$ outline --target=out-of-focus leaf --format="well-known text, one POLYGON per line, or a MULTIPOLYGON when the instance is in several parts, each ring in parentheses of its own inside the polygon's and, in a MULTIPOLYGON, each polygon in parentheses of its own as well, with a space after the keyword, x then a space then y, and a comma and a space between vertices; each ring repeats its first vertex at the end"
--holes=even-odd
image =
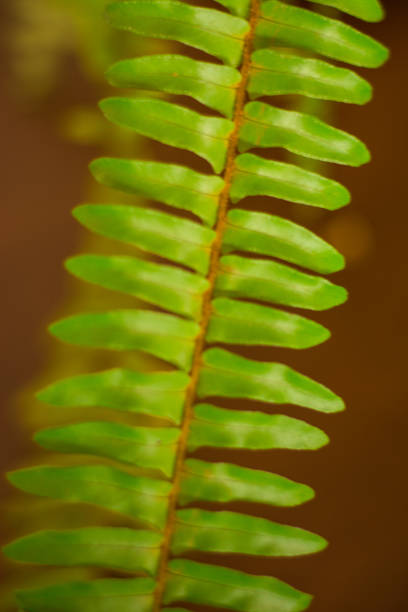
POLYGON ((77 612, 119 612, 151 612, 154 597, 155 583, 153 579, 148 578, 126 579, 105 579, 83 582, 75 582, 58 584, 39 589, 22 590, 17 592, 17 600, 22 609, 27 612, 77 612))
POLYGON ((79 529, 55 531, 43 531, 32 534, 13 542, 4 548, 6 556, 14 560, 29 563, 74 567, 79 566, 91 566, 136 572, 145 572, 151 575, 155 574, 158 564, 162 537, 157 533, 150 531, 136 530, 118 527, 89 527, 79 529))
POLYGON ((64 500, 73 503, 86 503, 98 506, 160 528, 164 527, 167 514, 167 501, 171 488, 171 484, 162 480, 143 477, 136 477, 111 467, 98 465, 92 466, 56 467, 44 466, 22 469, 8 474, 8 478, 13 485, 26 492, 45 497, 64 500))

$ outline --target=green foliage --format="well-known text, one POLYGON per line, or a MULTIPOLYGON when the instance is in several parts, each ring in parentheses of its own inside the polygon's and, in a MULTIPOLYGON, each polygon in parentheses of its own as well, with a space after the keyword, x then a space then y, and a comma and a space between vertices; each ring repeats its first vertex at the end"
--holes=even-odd
MULTIPOLYGON (((21 490, 44 497, 96 506, 124 518, 126 526, 44 531, 26 536, 6 547, 6 555, 21 562, 63 566, 90 566, 150 577, 102 578, 18 592, 19 607, 28 612, 157 612, 188 612, 166 606, 183 602, 247 612, 300 612, 308 607, 312 598, 275 578, 252 575, 221 566, 218 554, 294 556, 318 552, 326 546, 325 539, 302 529, 222 509, 225 502, 241 502, 288 507, 305 503, 315 495, 310 487, 269 472, 188 456, 199 448, 317 450, 329 442, 325 432, 287 414, 235 410, 206 402, 218 398, 243 398, 271 405, 295 405, 328 414, 343 410, 344 403, 335 393, 285 364, 249 359, 229 350, 238 344, 302 349, 323 343, 331 334, 319 323, 276 306, 321 311, 345 302, 347 290, 319 276, 343 269, 344 258, 330 245, 305 228, 278 216, 244 209, 246 196, 260 195, 329 210, 347 205, 351 194, 337 182, 300 167, 302 158, 358 166, 369 161, 369 152, 359 140, 307 113, 279 108, 258 97, 287 94, 359 104, 369 101, 372 87, 352 71, 306 55, 320 55, 357 66, 374 67, 384 63, 388 53, 382 45, 340 21, 275 0, 218 0, 233 14, 173 0, 132 0, 115 2, 107 7, 108 20, 117 28, 143 36, 174 40, 220 60, 226 65, 179 55, 155 55, 120 61, 109 68, 107 78, 113 86, 143 88, 145 97, 116 97, 103 100, 100 107, 109 120, 128 130, 200 156, 207 167, 206 173, 172 163, 105 157, 90 164, 94 178, 105 186, 160 202, 166 210, 111 203, 81 205, 73 215, 92 232, 127 244, 150 255, 151 261, 129 255, 84 254, 67 260, 66 268, 80 279, 142 300, 155 310, 131 308, 73 315, 50 326, 51 332, 66 343, 117 351, 143 351, 163 361, 162 371, 145 373, 120 368, 83 374, 51 384, 37 396, 56 409, 81 407, 111 410, 112 419, 73 423, 40 431, 34 438, 41 447, 70 455, 91 455, 88 465, 78 458, 73 465, 35 467, 16 471, 8 477, 21 490), (300 158, 291 164, 264 158, 256 149, 282 148, 300 158), (163 96, 189 97, 224 116, 207 115, 163 96), (214 564, 202 564, 182 557, 194 550, 214 554, 214 564), (126 412, 140 418, 139 425, 116 422, 117 412, 126 412)), ((374 22, 383 14, 377 0, 322 0, 317 2, 374 22)))

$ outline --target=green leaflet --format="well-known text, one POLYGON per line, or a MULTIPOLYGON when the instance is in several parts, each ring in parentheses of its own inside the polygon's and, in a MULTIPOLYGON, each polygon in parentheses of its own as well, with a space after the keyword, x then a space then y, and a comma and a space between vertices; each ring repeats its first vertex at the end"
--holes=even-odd
POLYGON ((74 217, 86 227, 99 234, 128 243, 146 251, 184 265, 203 274, 208 272, 210 248, 215 235, 213 231, 196 223, 157 211, 138 207, 119 205, 88 205, 80 206, 74 209, 74 217))
POLYGON ((141 373, 118 368, 98 373, 81 375, 55 382, 37 394, 39 400, 57 407, 72 407, 76 406, 91 407, 99 406, 114 410, 148 415, 169 420, 177 424, 181 421, 186 390, 190 380, 184 372, 170 372, 141 373))
POLYGON ((143 89, 190 96, 210 108, 218 111, 230 119, 233 114, 236 92, 241 76, 237 70, 228 66, 219 65, 195 60, 184 56, 183 55, 159 55, 143 56, 138 58, 120 61, 109 68, 106 75, 111 84, 120 87, 136 87, 143 89))
POLYGON ((344 302, 348 296, 345 289, 332 283, 324 278, 303 273, 291 267, 276 262, 265 260, 251 259, 233 255, 221 257, 220 264, 220 272, 216 282, 216 294, 247 298, 290 306, 320 311, 334 307, 344 302))
POLYGON ((185 463, 181 490, 180 505, 187 505, 194 501, 231 502, 236 501, 246 501, 284 507, 296 506, 306 502, 314 497, 314 492, 310 487, 269 472, 251 469, 227 463, 210 463, 195 459, 188 459, 185 463))
POLYGON ((105 579, 83 582, 73 582, 54 585, 39 589, 24 590, 17 592, 17 599, 20 606, 27 612, 78 612, 119 612, 151 612, 155 585, 154 580, 146 578, 124 580, 120 579, 105 579))
POLYGON ((112 312, 81 314, 72 316, 57 322, 50 326, 51 333, 61 340, 73 344, 84 346, 116 350, 140 350, 154 355, 177 366, 186 371, 190 370, 194 347, 194 341, 198 334, 200 329, 197 323, 163 313, 139 310, 117 310, 112 312))
POLYGON ((269 0, 262 4, 261 15, 256 31, 257 37, 268 44, 280 45, 303 49, 350 64, 370 68, 380 67, 388 59, 388 50, 382 45, 370 37, 347 25, 338 20, 329 18, 311 11, 288 5, 277 0, 269 0))
POLYGON ((233 512, 211 512, 199 509, 186 509, 177 512, 177 521, 172 546, 172 554, 179 555, 191 550, 205 551, 219 553, 236 553, 248 555, 271 556, 294 556, 315 553, 326 547, 327 542, 321 537, 301 529, 275 523, 267 520, 233 512))
POLYGON ((384 16, 384 12, 379 1, 377 0, 313 0, 314 3, 320 4, 336 8, 364 20, 371 22, 380 21, 384 16))
POLYGON ((224 252, 234 250, 271 256, 293 263, 316 272, 328 274, 343 269, 344 265, 344 257, 333 247, 310 231, 297 224, 283 218, 272 215, 238 209, 234 209, 228 212, 226 230, 224 236, 223 246, 224 252))
POLYGON ((215 117, 208 117, 184 107, 161 100, 148 99, 114 98, 109 98, 100 102, 100 108, 109 120, 120 126, 129 128, 141 135, 149 137, 168 145, 188 150, 200 156, 209 162, 216 173, 220 173, 225 167, 228 139, 233 130, 233 123, 227 119, 215 117))
POLYGON ((203 356, 203 365, 198 387, 198 394, 200 398, 213 396, 230 397, 241 397, 271 403, 292 404, 327 413, 337 412, 344 409, 343 401, 336 395, 324 386, 297 372, 285 365, 277 363, 267 363, 250 360, 221 349, 214 349, 206 350, 203 356))
POLYGON ((118 527, 113 528, 105 527, 88 527, 79 529, 59 531, 43 531, 35 533, 15 541, 4 548, 4 552, 8 558, 28 563, 63 566, 93 566, 133 572, 144 572, 154 576, 158 565, 161 541, 161 536, 151 531, 136 530, 118 527))
POLYGON ((312 115, 282 109, 258 102, 251 102, 244 107, 244 121, 240 133, 240 150, 244 151, 256 147, 282 147, 293 153, 320 160, 353 166, 359 166, 369 161, 370 157, 368 150, 364 144, 356 138, 340 130, 334 128, 312 115))
POLYGON ((23 491, 41 496, 64 500, 69 502, 84 503, 92 504, 143 522, 162 529, 165 524, 167 512, 167 499, 171 489, 170 483, 160 480, 143 477, 135 477, 114 468, 100 465, 94 466, 59 467, 43 466, 28 468, 9 473, 8 478, 12 484, 23 491))
POLYGON ((153 3, 149 0, 134 0, 129 2, 111 3, 107 8, 107 13, 112 25, 118 28, 132 31, 140 35, 175 40, 202 50, 233 66, 238 66, 241 60, 244 38, 249 29, 247 21, 221 12, 217 10, 196 7, 174 0, 157 0, 153 3))
POLYGON ((234 300, 219 298, 212 301, 212 314, 206 337, 208 342, 218 342, 232 344, 267 346, 281 346, 289 348, 307 348, 324 342, 331 334, 327 329, 311 320, 279 310, 255 304, 234 300))
POLYGON ((201 174, 183 166, 153 162, 112 158, 101 158, 94 160, 89 166, 96 180, 105 185, 129 193, 144 196, 171 206, 192 212, 210 226, 214 225, 218 206, 218 198, 224 187, 224 182, 220 177, 201 174))
POLYGON ((261 412, 228 410, 207 404, 197 404, 194 409, 194 416, 191 426, 191 432, 189 438, 189 450, 193 451, 202 446, 228 448, 240 448, 254 450, 283 448, 295 450, 315 450, 327 444, 329 440, 327 436, 323 431, 300 420, 277 414, 269 415, 261 412))
POLYGON ((168 477, 172 476, 179 434, 179 430, 175 428, 158 428, 132 427, 121 424, 106 422, 86 422, 67 426, 48 429, 38 432, 35 436, 35 441, 41 446, 48 449, 68 453, 90 454, 113 459, 121 462, 162 471, 168 477))
POLYGON ((207 605, 232 609, 242 612, 259 612, 263 610, 270 612, 299 612, 306 609, 311 601, 311 597, 274 578, 263 576, 256 576, 218 566, 213 566, 186 560, 174 560, 169 563, 169 577, 167 581, 164 599, 165 604, 180 601, 180 600, 207 605))
POLYGON ((261 49, 253 53, 248 91, 251 98, 256 98, 266 95, 299 94, 308 97, 347 103, 364 104, 372 98, 372 87, 367 81, 351 70, 335 66, 327 62, 321 60, 291 55, 272 49, 261 49))
POLYGON ((246 153, 238 156, 236 160, 236 170, 231 190, 231 199, 234 204, 247 196, 258 195, 266 195, 292 202, 333 210, 340 208, 348 204, 350 200, 350 195, 347 189, 337 182, 294 165, 275 161, 267 160, 255 155, 246 153))
POLYGON ((195 319, 199 319, 201 315, 203 293, 208 289, 208 281, 199 276, 172 266, 158 264, 127 256, 82 255, 69 259, 66 263, 67 269, 78 277, 107 288, 129 294, 178 314, 195 319))

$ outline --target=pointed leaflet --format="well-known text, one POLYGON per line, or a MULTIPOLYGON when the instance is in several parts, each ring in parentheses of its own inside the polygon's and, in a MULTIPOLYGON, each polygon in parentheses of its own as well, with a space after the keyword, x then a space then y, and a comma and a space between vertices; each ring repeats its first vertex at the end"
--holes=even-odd
POLYGON ((297 450, 315 450, 327 444, 329 440, 326 434, 321 430, 302 421, 282 415, 270 415, 255 411, 240 411, 223 409, 207 404, 197 404, 194 409, 194 416, 191 426, 188 444, 189 451, 193 451, 202 446, 228 448, 240 448, 254 450, 283 448, 297 450))
POLYGON ((11 473, 7 476, 13 485, 24 491, 41 496, 64 500, 73 503, 89 503, 112 511, 160 528, 165 526, 167 513, 168 497, 171 490, 171 484, 165 481, 142 477, 135 477, 111 467, 93 465, 91 466, 59 467, 44 466, 22 469, 11 473))
POLYGON ((16 540, 3 549, 8 558, 21 562, 72 567, 77 566, 91 566, 135 572, 145 572, 151 575, 155 574, 159 560, 162 536, 151 531, 136 530, 118 527, 88 527, 73 530, 55 531, 41 531, 16 540))
POLYGON ((262 49, 253 53, 248 90, 251 99, 267 95, 297 94, 309 97, 346 103, 365 104, 372 98, 372 87, 367 81, 351 70, 335 66, 325 61, 292 55, 271 49, 262 49))
POLYGON ((107 186, 129 193, 144 196, 171 206, 192 212, 209 225, 214 225, 217 212, 219 196, 224 186, 224 181, 218 176, 207 175, 199 173, 183 166, 157 162, 111 158, 100 158, 93 161, 90 165, 90 169, 97 181, 107 186))
POLYGON ((213 231, 194 222, 157 211, 138 207, 119 205, 88 205, 77 206, 73 211, 74 217, 86 227, 97 233, 132 245, 146 251, 184 265, 205 275, 208 271, 210 250, 215 235, 213 231))
POLYGON ((379 0, 311 0, 316 4, 320 4, 336 8, 368 22, 376 22, 381 20, 384 16, 384 12, 380 3, 379 0))
POLYGON ((256 155, 246 153, 236 157, 236 169, 231 190, 231 200, 235 203, 248 196, 257 195, 266 195, 292 202, 314 206, 330 210, 335 210, 344 206, 350 202, 350 195, 347 189, 337 182, 326 178, 316 173, 305 170, 295 165, 264 159, 256 155))
POLYGON ((158 264, 127 256, 82 255, 74 257, 66 261, 66 268, 78 277, 87 281, 92 282, 107 288, 128 294, 161 307, 169 311, 195 319, 199 319, 201 315, 203 293, 208 289, 208 281, 202 277, 172 266, 158 264))
POLYGON ((218 111, 230 119, 233 114, 237 87, 240 81, 240 73, 235 69, 228 66, 219 65, 207 62, 198 61, 188 57, 172 54, 174 55, 153 55, 120 61, 109 68, 106 74, 109 82, 113 85, 121 87, 134 87, 147 90, 156 90, 173 94, 186 95, 190 96, 208 107, 218 111))
POLYGON ((114 459, 118 461, 146 468, 161 470, 167 477, 172 477, 177 446, 177 442, 180 432, 175 428, 156 428, 132 427, 121 424, 106 422, 89 422, 42 430, 35 435, 35 441, 44 448, 67 453, 89 454, 114 459))
POLYGON ((208 117, 184 107, 166 101, 148 98, 118 98, 103 99, 99 105, 106 117, 114 123, 122 127, 130 128, 137 133, 151 138, 168 145, 188 150, 195 153, 209 162, 216 173, 220 173, 225 166, 228 143, 228 138, 233 130, 233 123, 227 119, 215 117, 208 117))
POLYGON ((186 392, 190 379, 184 372, 168 372, 142 373, 118 368, 97 373, 80 375, 55 382, 38 393, 37 398, 41 401, 56 407, 95 407, 99 406, 114 410, 138 414, 143 414, 170 420, 178 425, 181 421, 186 392))
POLYGON ((250 575, 239 571, 217 566, 208 565, 187 560, 174 560, 169 563, 169 569, 164 598, 164 603, 183 601, 218 607, 227 608, 241 612, 259 612, 263 610, 270 612, 299 612, 306 609, 311 601, 311 596, 301 592, 274 578, 263 576, 250 575))
POLYGON ((220 261, 220 272, 216 282, 216 294, 247 298, 290 306, 320 311, 331 308, 344 302, 348 296, 345 289, 334 284, 322 277, 306 274, 288 266, 272 261, 245 258, 231 255, 222 257, 220 261))
POLYGON ((337 412, 344 409, 343 401, 329 389, 283 364, 253 361, 221 349, 208 349, 203 355, 203 366, 201 372, 198 389, 199 398, 214 396, 247 398, 269 403, 290 404, 296 405, 327 413, 337 412))
POLYGON ((260 254, 278 258, 298 265, 320 273, 327 274, 341 270, 344 266, 344 257, 332 246, 309 230, 293 222, 277 216, 239 209, 229 210, 223 241, 223 251, 229 251, 234 250, 260 254))
POLYGON ((353 166, 359 166, 369 161, 370 157, 368 150, 361 141, 341 130, 334 128, 312 115, 282 109, 266 104, 258 102, 251 102, 245 106, 243 124, 239 134, 240 150, 244 151, 255 147, 282 147, 293 153, 320 160, 353 166))
POLYGON ((197 323, 189 321, 164 313, 139 310, 118 310, 104 313, 91 313, 75 315, 54 323, 49 330, 59 339, 69 343, 84 346, 116 350, 140 350, 151 354, 175 365, 187 371, 190 370, 194 347, 194 341, 198 334, 200 329, 197 323))
POLYGON ((314 497, 314 492, 310 487, 269 472, 247 468, 227 463, 210 463, 194 459, 189 459, 184 463, 180 502, 183 506, 195 501, 227 502, 240 501, 246 501, 284 507, 296 506, 310 500, 314 497))
POLYGON ((139 612, 151 612, 154 596, 155 584, 154 580, 146 578, 126 579, 105 579, 83 582, 74 582, 58 584, 39 589, 22 590, 17 592, 17 599, 20 606, 27 612, 78 612, 105 612, 139 612))
POLYGON ((149 0, 134 0, 107 5, 107 11, 108 17, 113 26, 122 29, 129 30, 140 35, 175 40, 202 50, 233 66, 238 66, 242 55, 244 39, 250 27, 246 20, 223 13, 217 10, 196 7, 174 0, 158 0, 153 3, 149 0))
POLYGON ((206 336, 208 342, 216 342, 230 344, 270 346, 280 346, 299 349, 314 346, 323 342, 330 336, 330 332, 321 325, 303 317, 275 309, 242 301, 219 298, 212 301, 212 314, 206 336))
POLYGON ((271 44, 293 47, 302 49, 350 64, 370 68, 374 68, 382 65, 388 57, 388 51, 383 45, 366 35, 336 19, 332 19, 314 12, 285 4, 277 0, 269 0, 261 4, 261 15, 256 31, 258 42, 262 47, 271 44))
POLYGON ((177 511, 175 531, 172 541, 172 553, 177 556, 192 550, 220 553, 235 553, 247 555, 274 556, 294 556, 315 553, 326 547, 327 543, 323 538, 305 530, 275 523, 265 519, 232 512, 211 512, 200 509, 186 509, 177 511))

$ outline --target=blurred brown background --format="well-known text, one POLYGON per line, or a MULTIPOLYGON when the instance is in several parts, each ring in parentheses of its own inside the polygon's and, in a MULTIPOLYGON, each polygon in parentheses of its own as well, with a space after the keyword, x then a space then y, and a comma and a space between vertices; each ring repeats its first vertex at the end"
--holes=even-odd
MULTIPOLYGON (((301 220, 336 244, 349 259, 349 267, 335 278, 350 290, 351 297, 346 305, 317 317, 333 331, 333 339, 324 345, 302 353, 277 351, 277 357, 323 382, 345 398, 348 409, 344 414, 328 417, 293 409, 293 414, 327 430, 331 438, 330 446, 317 453, 255 453, 250 457, 251 467, 267 468, 313 486, 317 492, 315 501, 296 509, 268 511, 268 517, 316 531, 331 540, 330 549, 314 557, 240 564, 260 573, 273 574, 317 596, 312 612, 405 612, 408 608, 407 467, 408 463, 406 387, 407 305, 407 230, 408 214, 406 205, 407 75, 407 42, 408 8, 406 0, 387 0, 388 19, 382 24, 360 26, 392 48, 392 60, 380 71, 361 71, 375 85, 375 98, 366 108, 338 105, 334 122, 364 140, 373 152, 373 162, 364 168, 337 170, 335 176, 352 190, 353 205, 332 215, 301 220)), ((2 92, 0 99, 0 122, 2 138, 1 183, 2 190, 1 257, 2 314, 1 457, 2 472, 21 463, 31 447, 27 435, 16 419, 16 396, 46 370, 52 343, 44 329, 75 290, 62 269, 62 259, 80 249, 83 233, 70 214, 70 209, 83 198, 89 160, 100 153, 99 148, 67 142, 57 131, 62 109, 99 99, 99 88, 88 85, 74 61, 66 58, 57 88, 38 108, 29 110, 18 102, 10 87, 9 52, 4 44, 1 52, 2 92)), ((4 2, 0 9, 4 32, 10 31, 10 12, 4 2)), ((10 489, 3 479, 0 490, 7 495, 10 489)))

